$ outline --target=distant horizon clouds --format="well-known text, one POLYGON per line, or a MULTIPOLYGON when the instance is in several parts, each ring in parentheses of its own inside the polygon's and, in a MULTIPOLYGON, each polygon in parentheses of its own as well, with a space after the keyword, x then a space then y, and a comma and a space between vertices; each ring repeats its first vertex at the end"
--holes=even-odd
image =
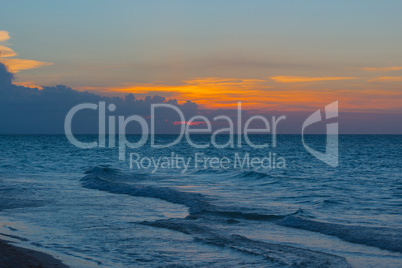
MULTIPOLYGON (((361 77, 343 76, 305 76, 278 75, 268 77, 256 78, 214 77, 194 77, 185 79, 174 84, 170 84, 163 81, 156 81, 149 83, 130 83, 126 82, 122 85, 104 86, 92 86, 78 87, 96 94, 112 96, 123 96, 120 94, 134 93, 138 96, 143 97, 157 95, 163 95, 177 99, 182 103, 186 98, 197 102, 204 109, 234 108, 237 101, 243 101, 244 109, 265 110, 310 110, 314 107, 321 106, 336 99, 341 101, 345 111, 374 111, 378 112, 393 111, 402 111, 400 101, 402 97, 402 91, 393 89, 387 90, 377 88, 385 83, 402 82, 402 77, 394 76, 361 77), (331 82, 340 82, 360 79, 375 88, 369 89, 364 83, 347 85, 327 84, 331 82), (290 84, 285 87, 279 84, 290 84), (308 84, 302 87, 298 84, 308 84)), ((11 73, 17 73, 23 70, 34 69, 54 64, 53 63, 15 58, 18 54, 10 47, 1 45, 0 50, 0 63, 5 64, 11 73)), ((402 67, 362 67, 361 71, 380 72, 399 71, 402 67)), ((14 84, 32 88, 42 89, 42 83, 38 84, 30 80, 14 81, 14 84)), ((11 39, 8 31, 0 31, 0 40, 7 41, 11 39)), ((123 70, 125 65, 116 67, 123 70)), ((399 86, 390 84, 392 87, 399 86)))
MULTIPOLYGON (((133 115, 139 115, 150 121, 151 105, 161 103, 169 104, 179 108, 185 117, 183 122, 174 111, 161 111, 158 115, 156 134, 177 134, 182 123, 196 115, 202 115, 212 120, 217 116, 227 116, 234 119, 238 116, 236 108, 238 104, 235 99, 222 100, 230 104, 224 108, 206 109, 201 107, 192 99, 182 99, 168 98, 159 95, 149 96, 140 99, 128 91, 124 97, 107 97, 88 92, 78 91, 63 85, 34 88, 13 84, 14 75, 6 69, 5 65, 0 63, 0 115, 0 135, 7 134, 64 134, 63 126, 66 115, 74 106, 84 103, 98 104, 103 101, 108 105, 113 103, 116 107, 116 111, 108 115, 126 117, 133 115)), ((340 134, 402 134, 401 113, 372 112, 368 111, 362 112, 348 112, 341 109, 339 115, 340 134)), ((245 108, 242 112, 242 123, 255 114, 259 114, 267 117, 287 115, 287 119, 282 123, 278 134, 300 134, 302 123, 313 110, 325 107, 316 102, 316 107, 295 106, 296 110, 282 110, 278 109, 266 110, 258 110, 254 109, 245 102, 241 104, 245 108)), ((98 111, 86 110, 80 113, 73 123, 73 134, 98 134, 98 111)), ((219 82, 225 84, 222 89, 225 93, 227 84, 232 85, 243 81, 236 80, 211 78, 206 80, 187 81, 190 86, 199 82, 206 84, 219 82)), ((320 124, 314 128, 310 129, 311 134, 325 134, 324 125, 320 124)), ((140 129, 134 124, 127 127, 127 134, 141 134, 140 129)), ((203 128, 203 124, 196 123, 192 126, 203 128)), ((212 128, 221 128, 222 124, 212 125, 212 128)), ((246 84, 254 81, 245 81, 246 84)))
MULTIPOLYGON (((67 3, 50 1, 40 4, 28 1, 24 3, 24 9, 15 1, 6 2, 0 11, 0 60, 14 76, 12 88, 21 87, 27 92, 38 91, 30 97, 41 96, 51 88, 64 85, 76 92, 87 92, 102 98, 119 98, 123 100, 129 94, 133 94, 137 100, 160 96, 177 101, 179 106, 189 101, 196 103, 199 110, 229 110, 235 108, 238 101, 242 102, 243 109, 250 111, 281 111, 293 113, 316 110, 338 100, 341 113, 378 114, 381 118, 387 114, 402 114, 402 39, 397 26, 402 24, 402 1, 390 1, 385 4, 379 2, 362 0, 329 2, 317 1, 273 1, 257 0, 251 3, 235 0, 191 2, 187 1, 97 1, 96 6, 86 1, 71 0, 67 3)), ((383 118, 390 126, 394 119, 383 118)))

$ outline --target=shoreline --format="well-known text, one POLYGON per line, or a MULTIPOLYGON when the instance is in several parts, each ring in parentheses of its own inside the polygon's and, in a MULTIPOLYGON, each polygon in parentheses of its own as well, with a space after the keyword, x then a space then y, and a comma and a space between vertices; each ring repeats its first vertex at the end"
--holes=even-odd
POLYGON ((20 247, 13 245, 11 241, 1 240, 0 238, 0 267, 6 268, 10 267, 33 268, 59 267, 60 268, 68 268, 69 266, 65 265, 63 262, 48 254, 38 251, 20 247))

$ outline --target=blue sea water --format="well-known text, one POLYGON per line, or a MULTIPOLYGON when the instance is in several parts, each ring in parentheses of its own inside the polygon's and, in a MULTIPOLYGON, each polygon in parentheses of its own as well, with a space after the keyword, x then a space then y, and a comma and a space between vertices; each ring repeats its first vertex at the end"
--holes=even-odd
MULTIPOLYGON (((73 267, 402 267, 402 135, 340 135, 339 140, 339 166, 332 167, 316 159, 305 150, 298 135, 278 135, 277 148, 253 149, 243 141, 241 147, 219 149, 213 148, 197 149, 183 141, 172 147, 162 149, 152 148, 148 143, 137 149, 127 149, 125 162, 118 159, 118 148, 80 149, 69 143, 65 136, 11 136, 0 136, 0 237, 40 251, 51 253, 73 267), (258 167, 250 168, 230 165, 226 168, 195 166, 194 159, 196 153, 208 157, 229 158, 232 164, 236 155, 265 158, 271 153, 271 161, 285 159, 285 166, 258 167), (129 153, 135 153, 140 157, 172 159, 172 154, 192 160, 187 170, 180 168, 136 169, 130 169, 129 153)), ((310 147, 325 151, 325 136, 311 135, 305 138, 310 147)), ((211 136, 197 135, 193 139, 198 143, 207 143, 211 136)), ((269 140, 269 136, 255 135, 253 141, 261 144, 269 140)), ((161 135, 156 137, 157 142, 165 143, 175 138, 161 135)), ((97 136, 79 136, 80 141, 94 141, 97 136)), ((224 143, 227 137, 221 136, 219 142, 224 143)))

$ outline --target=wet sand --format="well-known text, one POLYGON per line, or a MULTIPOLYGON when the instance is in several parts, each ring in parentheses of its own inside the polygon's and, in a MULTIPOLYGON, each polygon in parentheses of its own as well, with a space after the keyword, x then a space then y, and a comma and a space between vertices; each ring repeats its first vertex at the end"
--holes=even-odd
POLYGON ((23 268, 27 267, 32 268, 39 268, 55 267, 66 268, 68 267, 59 260, 56 259, 50 255, 40 252, 15 246, 9 242, 0 239, 0 267, 5 268, 23 268))

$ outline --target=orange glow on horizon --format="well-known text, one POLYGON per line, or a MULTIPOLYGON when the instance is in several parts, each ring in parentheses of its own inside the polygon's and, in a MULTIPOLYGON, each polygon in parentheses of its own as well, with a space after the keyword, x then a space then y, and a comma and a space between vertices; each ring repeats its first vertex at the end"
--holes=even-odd
POLYGON ((206 77, 207 78, 196 78, 189 80, 184 80, 182 84, 177 86, 156 84, 138 84, 109 88, 84 88, 87 89, 101 91, 107 93, 132 93, 136 96, 157 95, 166 96, 170 99, 176 99, 180 104, 189 99, 198 104, 200 108, 209 109, 232 109, 237 107, 237 102, 241 100, 243 109, 292 111, 303 110, 311 110, 312 108, 321 107, 333 101, 338 100, 343 109, 351 111, 359 110, 363 111, 374 110, 384 111, 391 109, 401 110, 401 106, 402 93, 382 90, 357 89, 351 90, 310 89, 306 88, 302 90, 298 87, 288 87, 285 89, 276 89, 268 85, 265 80, 206 77))
POLYGON ((339 80, 343 80, 358 79, 355 77, 313 77, 295 76, 276 76, 272 77, 269 78, 273 79, 275 82, 284 83, 289 83, 308 82, 327 81, 339 80))

